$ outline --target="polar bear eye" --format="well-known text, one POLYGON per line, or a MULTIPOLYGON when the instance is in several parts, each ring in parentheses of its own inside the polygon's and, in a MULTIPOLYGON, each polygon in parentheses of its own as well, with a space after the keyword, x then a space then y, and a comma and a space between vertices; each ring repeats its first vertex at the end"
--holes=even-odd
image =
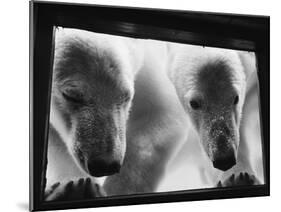
POLYGON ((190 103, 191 108, 194 110, 198 110, 202 108, 202 105, 201 101, 197 100, 191 100, 190 103))
POLYGON ((239 95, 235 96, 233 103, 235 105, 237 105, 239 101, 239 96, 237 96, 239 95))
POLYGON ((79 91, 76 89, 65 89, 62 93, 62 95, 67 101, 77 103, 83 103, 84 101, 84 97, 83 93, 79 91))

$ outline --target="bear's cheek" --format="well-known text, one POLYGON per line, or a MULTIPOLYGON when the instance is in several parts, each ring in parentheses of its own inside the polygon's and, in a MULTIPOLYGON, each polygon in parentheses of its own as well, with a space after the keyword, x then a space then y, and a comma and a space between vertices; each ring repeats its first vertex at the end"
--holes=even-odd
POLYGON ((196 111, 189 109, 188 112, 190 118, 193 126, 196 131, 199 132, 201 128, 203 128, 204 123, 204 119, 203 115, 201 111, 196 111))
POLYGON ((233 119, 235 123, 235 124, 239 126, 240 124, 241 116, 241 112, 242 108, 238 106, 238 107, 235 108, 232 115, 233 119))

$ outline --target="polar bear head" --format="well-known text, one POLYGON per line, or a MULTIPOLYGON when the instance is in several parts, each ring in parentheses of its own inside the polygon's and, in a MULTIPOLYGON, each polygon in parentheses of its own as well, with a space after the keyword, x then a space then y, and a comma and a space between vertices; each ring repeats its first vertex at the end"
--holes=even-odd
POLYGON ((133 41, 124 39, 120 37, 94 33, 80 30, 68 29, 59 29, 56 34, 51 104, 51 115, 50 120, 52 124, 57 130, 65 143, 70 153, 79 167, 88 174, 98 177, 112 174, 118 172, 122 163, 124 157, 126 145, 126 122, 128 118, 131 103, 134 93, 134 76, 138 68, 139 63, 134 57, 136 50, 133 54, 133 41))
POLYGON ((214 167, 221 170, 226 171, 236 164, 237 153, 239 142, 239 128, 242 108, 245 96, 246 82, 246 77, 237 52, 230 50, 225 50, 213 48, 205 48, 197 46, 181 45, 174 49, 173 61, 169 73, 171 79, 176 88, 180 100, 191 120, 193 127, 197 132, 202 145, 205 151, 212 162, 214 167))

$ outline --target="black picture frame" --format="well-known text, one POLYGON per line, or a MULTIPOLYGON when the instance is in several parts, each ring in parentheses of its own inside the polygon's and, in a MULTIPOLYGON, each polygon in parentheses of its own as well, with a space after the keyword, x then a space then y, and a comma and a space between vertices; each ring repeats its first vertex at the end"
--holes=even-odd
POLYGON ((270 136, 269 132, 270 126, 270 90, 269 83, 270 77, 269 61, 270 53, 269 48, 270 20, 269 16, 258 16, 199 12, 136 8, 79 4, 60 3, 37 1, 30 1, 30 211, 94 207, 154 203, 231 198, 261 196, 268 196, 270 192, 270 136), (251 51, 255 52, 257 57, 260 99, 260 110, 263 147, 265 184, 256 186, 208 189, 169 192, 100 198, 94 200, 88 200, 68 202, 43 202, 43 189, 46 182, 45 176, 47 155, 47 148, 50 102, 52 69, 54 26, 59 26, 83 29, 103 33, 141 38, 146 38, 184 43, 251 51))

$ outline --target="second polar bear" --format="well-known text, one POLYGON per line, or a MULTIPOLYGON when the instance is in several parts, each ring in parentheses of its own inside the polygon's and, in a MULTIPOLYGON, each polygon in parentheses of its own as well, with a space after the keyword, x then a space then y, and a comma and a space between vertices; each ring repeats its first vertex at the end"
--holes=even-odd
POLYGON ((235 178, 236 184, 257 184, 258 181, 249 162, 249 156, 245 150, 246 142, 244 138, 240 139, 240 125, 247 87, 247 79, 251 72, 245 64, 245 54, 238 51, 190 45, 174 44, 169 43, 168 46, 170 58, 167 69, 169 77, 175 86, 178 96, 193 126, 193 130, 188 130, 190 135, 186 145, 191 144, 193 140, 199 140, 202 147, 205 153, 205 156, 195 150, 192 145, 188 147, 194 151, 188 151, 189 157, 199 163, 198 167, 202 167, 201 172, 207 173, 216 185, 220 181, 225 182, 225 186, 229 180, 235 178), (210 164, 203 159, 207 157, 211 163, 213 168, 210 169, 210 164), (207 165, 209 171, 205 170, 207 165), (205 164, 204 168, 201 163, 205 164))

